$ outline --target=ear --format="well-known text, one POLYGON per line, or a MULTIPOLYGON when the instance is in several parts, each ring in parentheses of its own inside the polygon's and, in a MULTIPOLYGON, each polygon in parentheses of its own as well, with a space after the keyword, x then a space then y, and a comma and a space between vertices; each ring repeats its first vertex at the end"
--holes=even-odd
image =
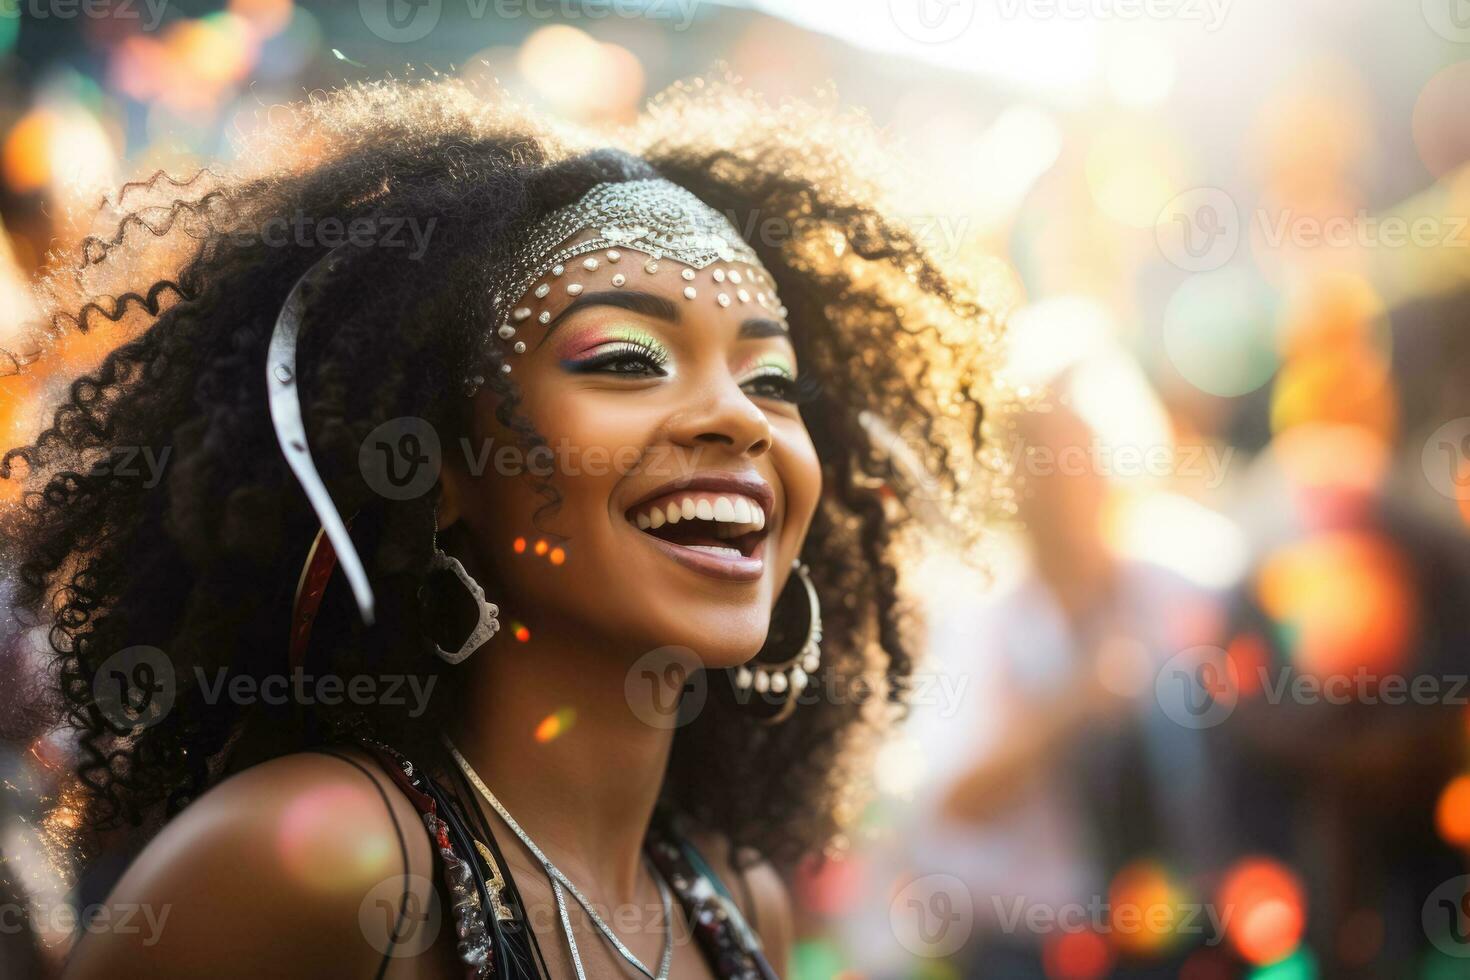
POLYGON ((463 482, 468 475, 451 466, 443 466, 440 475, 440 494, 436 509, 437 525, 440 531, 444 531, 459 521, 462 515, 462 502, 467 489, 463 482))

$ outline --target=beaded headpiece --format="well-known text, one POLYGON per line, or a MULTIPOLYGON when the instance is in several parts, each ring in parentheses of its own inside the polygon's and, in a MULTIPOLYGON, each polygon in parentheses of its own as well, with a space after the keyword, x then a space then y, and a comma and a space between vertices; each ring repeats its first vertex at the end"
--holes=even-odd
MULTIPOLYGON (((516 339, 518 325, 532 316, 530 306, 515 306, 529 293, 543 300, 552 289, 549 279, 560 279, 572 263, 588 273, 621 260, 623 250, 647 255, 641 270, 654 275, 661 259, 683 263, 684 298, 696 299, 695 272, 712 266, 713 298, 722 307, 754 302, 785 327, 786 308, 778 303, 770 277, 731 221, 689 191, 665 178, 597 184, 575 203, 559 209, 537 223, 514 254, 494 276, 492 294, 496 333, 517 354, 527 350, 524 340, 516 339), (585 230, 594 234, 574 244, 563 244, 585 230)), ((318 600, 334 563, 341 563, 365 623, 373 621, 373 596, 364 568, 344 522, 313 463, 307 443, 297 385, 296 349, 307 296, 343 264, 340 246, 306 272, 291 290, 275 324, 267 355, 266 376, 272 420, 283 453, 323 525, 302 576, 292 628, 302 632, 292 641, 303 648, 312 610, 302 600, 318 600)), ((485 380, 477 374, 466 380, 465 395, 472 395, 485 380)), ((578 296, 584 284, 576 280, 563 284, 567 295, 578 296)), ((609 280, 614 288, 623 287, 628 277, 620 270, 609 280)), ((542 325, 550 321, 550 312, 542 311, 536 318, 542 325)))
POLYGON ((683 187, 662 178, 598 184, 576 202, 552 213, 539 223, 496 280, 495 297, 498 304, 515 302, 557 265, 565 265, 583 255, 612 248, 642 252, 654 259, 670 258, 700 270, 718 260, 759 265, 759 260, 728 219, 683 187), (596 231, 595 236, 564 248, 557 247, 583 229, 596 231))
MULTIPOLYGON (((719 288, 714 295, 721 306, 756 301, 785 326, 786 309, 778 304, 768 276, 757 256, 728 218, 676 183, 660 177, 596 185, 580 199, 541 220, 493 280, 492 296, 497 335, 517 354, 527 349, 524 341, 515 339, 523 323, 533 317, 531 305, 520 305, 528 294, 544 300, 552 290, 552 281, 577 271, 594 272, 604 263, 616 265, 626 250, 647 255, 642 270, 652 275, 664 259, 685 264, 684 279, 693 282, 696 272, 718 263, 745 265, 751 289, 735 288, 745 280, 738 269, 715 268, 710 277, 719 288), (573 244, 564 244, 584 230, 592 234, 573 244)), ((473 394, 485 379, 476 374, 467 379, 465 394, 473 394)), ((584 288, 579 280, 564 284, 568 294, 575 296, 584 288)), ((628 279, 624 273, 613 274, 610 285, 620 289, 628 279)), ((688 284, 683 291, 686 299, 696 299, 697 287, 688 284)), ((545 310, 535 318, 541 325, 549 322, 551 314, 545 310)))

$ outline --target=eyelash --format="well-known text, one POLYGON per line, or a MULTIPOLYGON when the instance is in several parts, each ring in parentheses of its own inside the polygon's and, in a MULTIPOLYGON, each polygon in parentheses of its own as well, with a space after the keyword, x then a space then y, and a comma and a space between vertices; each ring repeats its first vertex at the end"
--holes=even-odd
MULTIPOLYGON (((625 364, 642 363, 645 367, 657 372, 659 377, 665 374, 662 366, 668 362, 668 356, 666 352, 640 341, 622 341, 605 347, 598 353, 589 358, 575 363, 571 368, 578 373, 587 372, 604 371, 613 364, 625 364)), ((628 371, 608 371, 607 373, 624 375, 637 373, 628 371)))
POLYGON ((821 384, 806 374, 793 379, 783 371, 771 371, 749 379, 744 383, 748 385, 753 382, 774 383, 779 390, 779 394, 772 396, 794 404, 804 404, 813 400, 821 394, 821 384))
MULTIPOLYGON (((609 370, 613 365, 639 364, 663 377, 666 373, 662 367, 670 360, 667 352, 640 341, 623 341, 607 346, 596 354, 569 367, 577 373, 601 371, 621 375, 635 375, 643 372, 609 370)), ((746 380, 745 385, 757 382, 775 385, 779 392, 771 396, 795 404, 805 404, 820 396, 823 387, 814 379, 805 375, 793 379, 783 372, 771 371, 746 380)))

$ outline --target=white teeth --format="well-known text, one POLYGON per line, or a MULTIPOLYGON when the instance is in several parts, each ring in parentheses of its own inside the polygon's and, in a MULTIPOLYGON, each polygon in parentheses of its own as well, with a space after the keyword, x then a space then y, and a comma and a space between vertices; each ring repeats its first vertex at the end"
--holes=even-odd
POLYGON ((682 547, 724 557, 743 557, 742 553, 739 549, 733 548, 715 546, 695 545, 682 545, 682 547))
POLYGON ((684 497, 681 501, 671 501, 664 505, 655 505, 635 515, 633 521, 639 529, 646 530, 660 527, 666 523, 674 524, 684 520, 701 520, 714 522, 718 525, 714 530, 720 537, 734 537, 764 528, 766 522, 764 512, 760 505, 746 497, 738 495, 730 496, 721 495, 711 498, 684 497))

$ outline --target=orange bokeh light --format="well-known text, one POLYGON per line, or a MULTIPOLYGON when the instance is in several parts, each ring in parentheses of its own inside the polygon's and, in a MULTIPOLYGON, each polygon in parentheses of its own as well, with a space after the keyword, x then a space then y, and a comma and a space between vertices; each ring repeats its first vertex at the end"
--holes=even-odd
POLYGON ((1230 914, 1228 933, 1232 943, 1243 958, 1257 965, 1273 963, 1290 954, 1300 942, 1306 919, 1304 891, 1297 877, 1277 861, 1262 857, 1252 857, 1240 862, 1228 873, 1219 890, 1217 901, 1223 914, 1230 914))
POLYGON ((1417 619, 1413 585, 1402 554, 1390 541, 1370 532, 1346 531, 1318 535, 1282 548, 1264 561, 1255 586, 1261 607, 1278 623, 1290 628, 1294 639, 1292 658, 1301 669, 1322 678, 1361 670, 1382 675, 1402 664, 1417 619))
POLYGON ((1263 673, 1269 664, 1268 649, 1260 634, 1247 632, 1236 635, 1231 639, 1227 648, 1227 654, 1235 684, 1236 693, 1245 698, 1259 693, 1262 689, 1263 673))
POLYGON ((1442 838, 1454 846, 1470 848, 1470 775, 1462 775, 1452 780, 1441 793, 1436 809, 1436 825, 1442 838))
POLYGON ((1115 877, 1109 890, 1109 901, 1112 912, 1112 940, 1123 952, 1146 955, 1154 953, 1169 945, 1176 937, 1177 916, 1182 897, 1165 869, 1155 861, 1139 861, 1125 867, 1115 877))
POLYGON ((1063 932, 1048 941, 1043 949, 1043 967, 1049 980, 1096 980, 1106 975, 1112 964, 1113 954, 1106 941, 1096 933, 1087 931, 1063 932))
POLYGON ((538 725, 534 733, 535 740, 540 743, 547 743, 565 733, 575 721, 575 711, 570 708, 562 708, 542 720, 538 725))

